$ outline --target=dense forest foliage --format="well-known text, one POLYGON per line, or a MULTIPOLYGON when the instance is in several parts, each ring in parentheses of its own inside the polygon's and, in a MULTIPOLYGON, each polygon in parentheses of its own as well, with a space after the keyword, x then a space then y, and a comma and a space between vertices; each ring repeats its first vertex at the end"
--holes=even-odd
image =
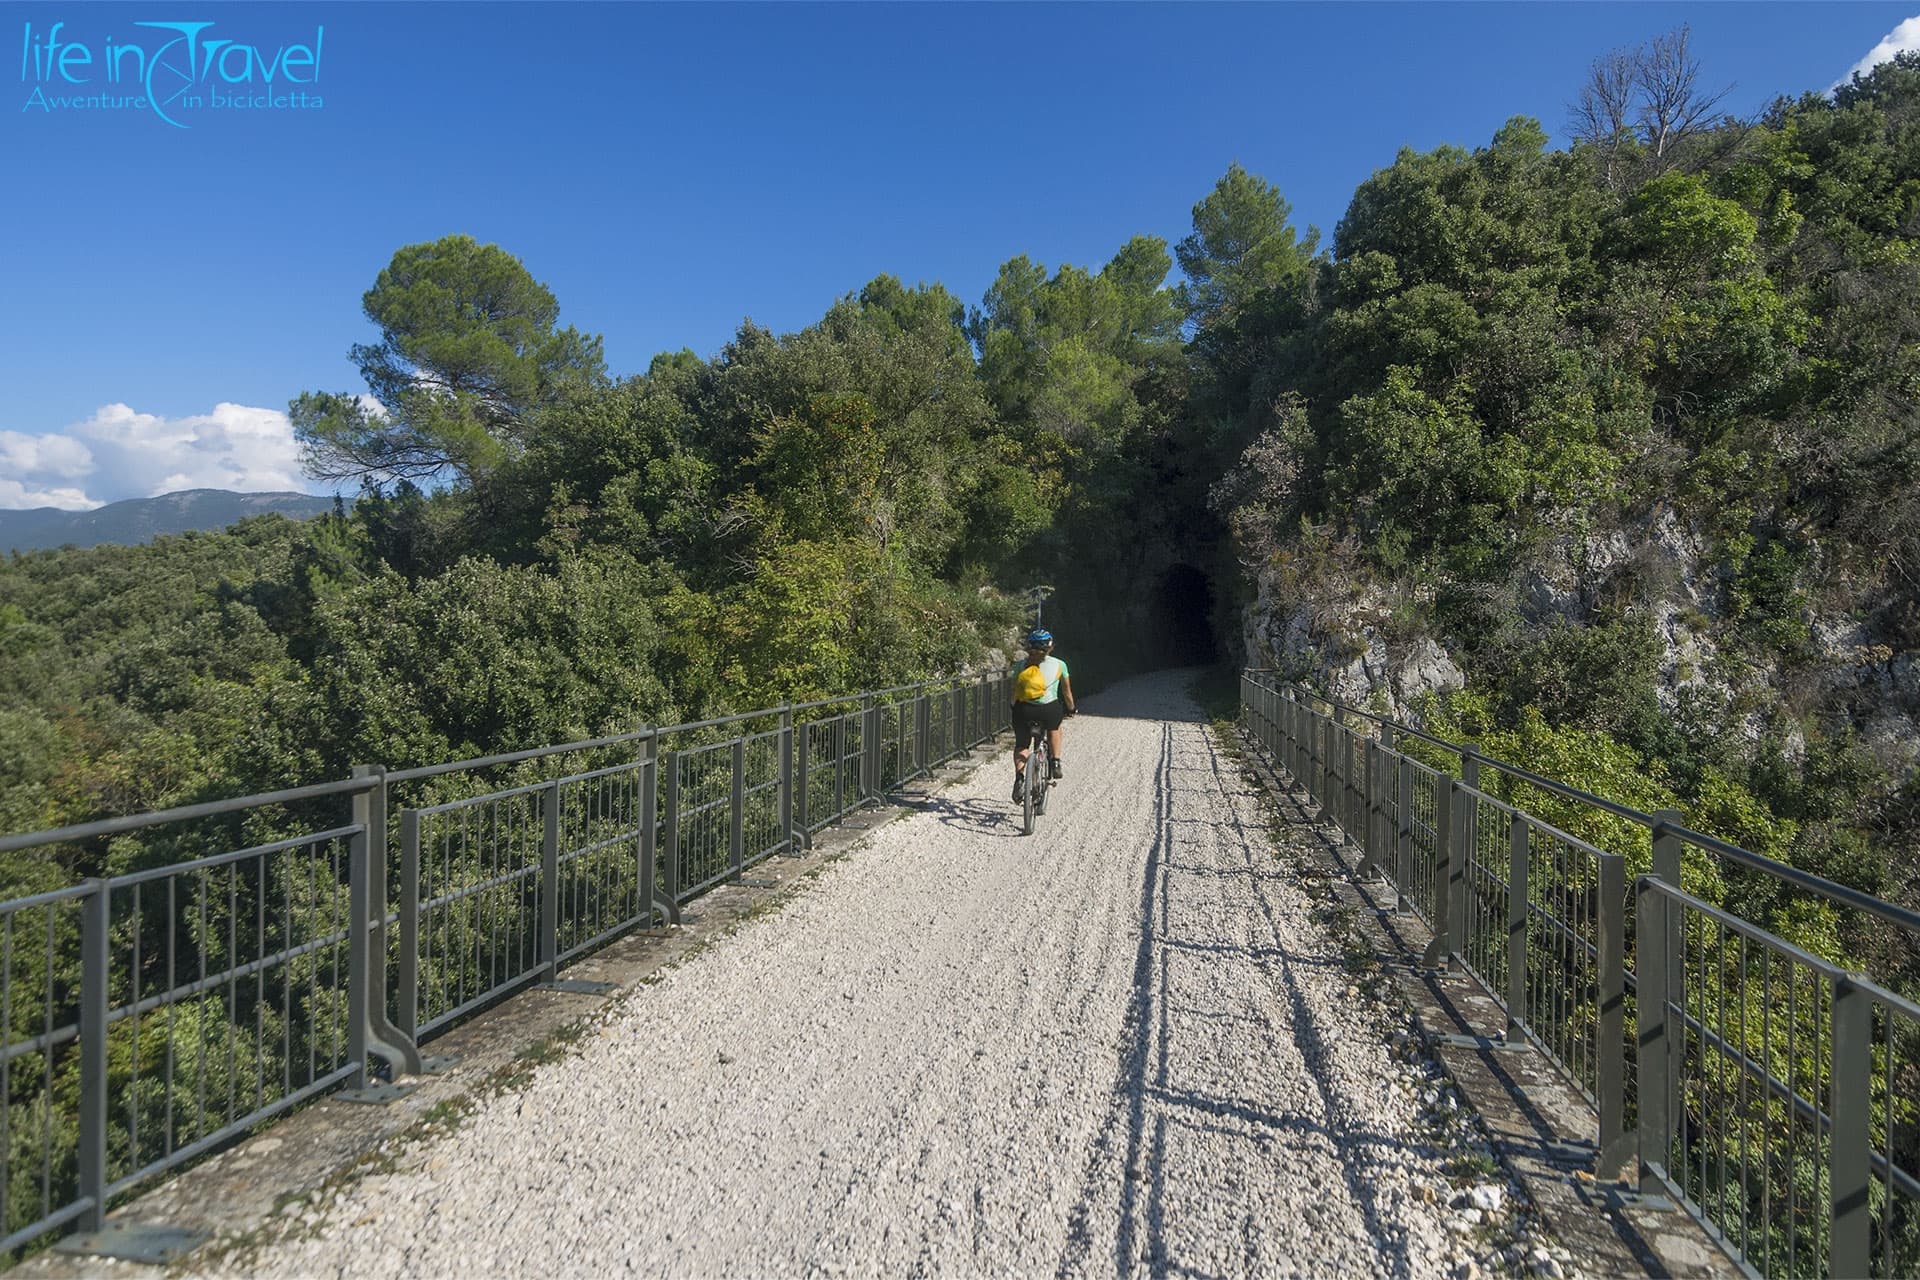
MULTIPOLYGON (((1909 903, 1920 900, 1913 773, 1920 593, 1920 59, 1905 54, 1831 94, 1779 100, 1757 122, 1705 121, 1662 133, 1617 122, 1558 152, 1533 120, 1514 119, 1483 148, 1406 152, 1359 187, 1327 255, 1311 258, 1283 224, 1278 197, 1250 175, 1229 176, 1266 221, 1238 231, 1274 248, 1263 273, 1204 318, 1193 345, 1192 419, 1212 423, 1224 473, 1214 497, 1245 563, 1278 596, 1315 602, 1335 639, 1435 637, 1465 676, 1466 690, 1428 708, 1436 728, 1532 767, 1651 809, 1677 803, 1697 825, 1758 851, 1909 903)), ((1756 886, 1745 907, 1820 950, 1861 955, 1882 942, 1863 935, 1837 945, 1826 922, 1784 919, 1786 908, 1756 886)))
MULTIPOLYGON (((1242 608, 1259 589, 1338 610, 1364 587, 1388 638, 1434 637, 1464 674, 1465 689, 1420 709, 1438 727, 1624 798, 1687 806, 1702 827, 1871 890, 1914 901, 1916 794, 1898 752, 1870 750, 1858 730, 1870 703, 1907 698, 1920 626, 1920 62, 1906 55, 1832 94, 1780 100, 1757 121, 1689 119, 1659 131, 1620 117, 1558 151, 1536 121, 1515 118, 1482 148, 1405 152, 1361 185, 1330 241, 1295 227, 1280 189, 1235 165, 1199 203, 1186 239, 1133 238, 1096 271, 1011 258, 978 304, 881 276, 786 336, 747 324, 711 359, 682 350, 624 377, 608 372, 598 338, 559 326, 560 303, 507 251, 457 235, 399 250, 363 299, 381 341, 352 348, 365 388, 301 395, 291 412, 316 474, 361 482, 361 499, 306 525, 271 517, 150 544, 16 555, 0 572, 0 826, 19 830, 341 775, 356 761, 399 767, 895 682, 978 662, 1020 619, 1019 591, 1049 582, 1067 652, 1102 675, 1194 653, 1198 636, 1237 662, 1242 608), (1712 573, 1683 594, 1712 672, 1673 674, 1671 566, 1641 552, 1663 520, 1689 529, 1712 573), (1885 678, 1843 697, 1819 676, 1838 628, 1885 678), (1555 562, 1572 567, 1574 603, 1537 597, 1555 562), (1627 549, 1605 576, 1587 562, 1610 534, 1627 549)), ((9 888, 44 887, 86 867, 10 866, 9 888)))

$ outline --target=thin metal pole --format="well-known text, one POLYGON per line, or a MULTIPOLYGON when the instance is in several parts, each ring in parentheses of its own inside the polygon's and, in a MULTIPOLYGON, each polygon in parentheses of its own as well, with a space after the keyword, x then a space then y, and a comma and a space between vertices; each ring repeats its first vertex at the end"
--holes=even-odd
POLYGON ((790 707, 783 707, 780 718, 778 744, 778 820, 784 853, 790 856, 796 852, 793 797, 794 785, 793 715, 790 707))
POLYGON ((737 738, 732 741, 731 756, 730 808, 730 827, 729 838, 730 864, 733 875, 737 877, 744 872, 745 753, 745 738, 737 738))
MULTIPOLYGON (((352 795, 353 821, 358 828, 349 839, 348 1002, 348 1064, 353 1072, 347 1082, 349 1089, 365 1088, 371 979, 369 959, 368 924, 369 891, 368 878, 370 832, 372 824, 372 792, 359 790, 352 795)), ((362 765, 353 767, 353 777, 371 776, 376 767, 362 765)))
POLYGON ((1640 1194, 1647 1197, 1663 1196, 1671 1149, 1669 1101, 1671 1096, 1672 1042, 1668 1026, 1672 964, 1668 949, 1671 903, 1654 878, 1642 878, 1636 888, 1638 1004, 1637 1102, 1640 1194))
POLYGON ((925 776, 931 773, 932 765, 930 758, 930 735, 931 705, 929 695, 923 691, 915 701, 916 772, 925 776))
POLYGON ((1413 839, 1413 766, 1411 760, 1403 756, 1398 763, 1396 800, 1397 820, 1395 863, 1399 900, 1403 907, 1408 900, 1408 890, 1412 887, 1413 839))
POLYGON ((537 958, 542 967, 545 981, 557 981, 558 963, 558 872, 561 797, 560 784, 556 779, 542 790, 542 799, 544 824, 540 888, 540 929, 537 958))
POLYGON ((658 736, 654 733, 640 743, 640 807, 636 873, 646 925, 651 925, 653 913, 658 909, 658 736))
POLYGON ((1524 1043, 1523 1027, 1527 1021, 1527 979, 1528 957, 1527 938, 1530 913, 1530 835, 1528 822, 1516 811, 1510 822, 1509 858, 1508 943, 1507 1026, 1506 1039, 1509 1044, 1524 1043))
MULTIPOLYGON (((83 901, 82 930, 80 1037, 81 1096, 78 1123, 78 1194, 91 1202, 78 1221, 82 1231, 99 1231, 104 1225, 107 1195, 108 1065, 107 1025, 110 956, 109 952, 110 880, 92 879, 87 882, 90 891, 83 901)), ((138 1044, 132 1047, 137 1062, 138 1044)), ((136 919, 132 926, 137 930, 141 923, 136 919)), ((43 1104, 52 1108, 52 1097, 43 1104)))
POLYGON ((1455 780, 1442 774, 1435 781, 1435 849, 1433 921, 1433 934, 1422 963, 1428 969, 1450 968, 1453 939, 1451 914, 1453 869, 1456 862, 1455 780))
POLYGON ((664 770, 666 782, 665 834, 663 844, 666 892, 671 924, 681 924, 680 867, 680 773, 678 752, 668 752, 661 758, 660 767, 664 770))
POLYGON ((410 1038, 417 1037, 418 1027, 419 910, 420 870, 419 864, 420 814, 416 809, 404 809, 400 816, 401 831, 397 1026, 410 1038))
POLYGON ((1378 830, 1379 814, 1377 776, 1379 765, 1376 744, 1370 739, 1366 739, 1364 749, 1363 789, 1362 804, 1361 859, 1357 872, 1357 879, 1368 879, 1377 876, 1378 830))
POLYGON ((1596 1088, 1599 1117, 1599 1162, 1594 1173, 1603 1182, 1620 1176, 1630 1153, 1625 1148, 1624 1106, 1625 1096, 1625 861, 1619 855, 1599 855, 1597 931, 1598 935, 1597 998, 1598 1006, 1596 1088))
POLYGON ((804 848, 811 849, 810 786, 810 756, 811 724, 802 723, 797 734, 795 772, 795 809, 797 816, 798 834, 804 848))
MULTIPOLYGON (((836 821, 846 812, 845 783, 845 767, 847 726, 851 712, 836 716, 831 737, 834 767, 834 816, 836 821)), ((861 757, 863 772, 865 755, 864 750, 861 757)))
MULTIPOLYGON (((1664 897, 1659 926, 1666 932, 1658 941, 1657 953, 1664 963, 1663 986, 1670 1000, 1684 998, 1686 991, 1684 922, 1679 907, 1664 897)), ((1657 823, 1651 830, 1651 874, 1676 891, 1683 891, 1682 841, 1666 824, 1679 824, 1683 815, 1676 809, 1661 809, 1652 814, 1657 823)), ((1682 1104, 1677 1091, 1678 1058, 1668 1064, 1662 1115, 1677 1117, 1682 1104)), ((1684 1037, 1683 1023, 1676 1033, 1669 1033, 1668 1055, 1677 1054, 1684 1037)), ((1644 938, 1645 923, 1637 924, 1637 932, 1644 938)), ((1663 1168, 1670 1157, 1664 1154, 1661 1158, 1663 1168)), ((1645 973, 1637 971, 1637 975, 1644 982, 1645 973)))

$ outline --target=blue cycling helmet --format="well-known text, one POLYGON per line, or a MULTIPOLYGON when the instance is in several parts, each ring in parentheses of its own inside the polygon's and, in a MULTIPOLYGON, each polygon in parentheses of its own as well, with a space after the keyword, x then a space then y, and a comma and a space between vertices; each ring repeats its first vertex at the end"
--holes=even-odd
POLYGON ((1051 632, 1043 628, 1036 628, 1027 635, 1026 640, 1027 645, 1032 648, 1043 648, 1049 646, 1053 643, 1054 638, 1051 632))

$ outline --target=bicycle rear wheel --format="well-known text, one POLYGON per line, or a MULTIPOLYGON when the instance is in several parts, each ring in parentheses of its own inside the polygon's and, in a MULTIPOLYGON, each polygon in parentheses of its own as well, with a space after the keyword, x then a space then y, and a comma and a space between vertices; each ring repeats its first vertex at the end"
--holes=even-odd
POLYGON ((1030 836, 1034 831, 1036 814, 1044 807, 1038 803, 1037 794, 1047 770, 1043 766, 1044 751, 1037 743, 1028 757, 1024 773, 1025 784, 1023 799, 1023 833, 1030 836))

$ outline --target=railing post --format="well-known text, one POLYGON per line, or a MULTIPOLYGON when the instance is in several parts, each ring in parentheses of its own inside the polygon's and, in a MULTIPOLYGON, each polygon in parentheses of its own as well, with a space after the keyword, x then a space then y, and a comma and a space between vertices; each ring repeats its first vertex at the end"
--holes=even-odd
POLYGON ((1433 934, 1422 961, 1423 967, 1430 969, 1450 968, 1453 945, 1452 907, 1454 870, 1456 860, 1455 779, 1441 774, 1435 784, 1435 842, 1434 897, 1432 923, 1433 934))
POLYGON ((1450 863, 1450 915, 1452 952, 1459 956, 1470 944, 1468 933, 1473 925, 1468 908, 1468 897, 1474 865, 1478 857, 1478 799, 1460 793, 1460 788, 1471 788, 1477 792, 1480 787, 1480 757, 1474 744, 1467 744, 1462 751, 1462 775, 1456 786, 1452 815, 1456 828, 1450 863))
POLYGON ((1617 855, 1603 854, 1598 858, 1597 963, 1597 1001, 1598 1007, 1596 1085, 1599 1119, 1598 1163, 1594 1171, 1597 1179, 1605 1182, 1620 1177, 1630 1155, 1624 1123, 1625 1084, 1625 860, 1617 855))
POLYGON ((931 712, 930 695, 924 689, 915 699, 916 771, 924 775, 931 775, 932 763, 930 757, 930 740, 931 712))
MULTIPOLYGON (((372 824, 372 797, 370 789, 352 793, 353 821, 359 828, 349 840, 348 1001, 348 1062, 353 1071, 346 1083, 349 1089, 362 1089, 367 1085, 366 1072, 371 976, 369 972, 368 918, 368 875, 370 832, 372 824)), ((370 777, 375 771, 374 766, 354 766, 354 777, 370 777)))
MULTIPOLYGON (((651 926, 653 914, 659 909, 659 867, 657 829, 659 796, 658 789, 658 731, 645 737, 640 746, 640 805, 637 856, 637 884, 641 889, 647 928, 651 926)), ((669 920, 674 916, 670 908, 667 913, 669 920)))
POLYGON ((1293 775, 1298 785, 1311 799, 1313 783, 1313 759, 1315 723, 1309 704, 1296 693, 1295 718, 1296 730, 1296 757, 1293 775))
POLYGON ((1667 828, 1667 824, 1679 824, 1683 816, 1678 809, 1661 809, 1651 815, 1657 822, 1651 833, 1652 874, 1660 878, 1676 890, 1684 888, 1681 877, 1681 839, 1667 828))
POLYGON ((1304 744, 1300 706, 1296 692, 1290 690, 1280 710, 1286 725, 1286 748, 1285 765, 1293 783, 1297 786, 1303 782, 1302 769, 1302 759, 1304 744))
POLYGON ((1326 786, 1326 755, 1325 748, 1326 728, 1331 721, 1323 721, 1317 712, 1311 712, 1311 730, 1310 775, 1308 789, 1309 797, 1317 807, 1324 807, 1324 798, 1326 786))
POLYGON ((1830 1100, 1832 1123, 1829 1154, 1829 1180, 1832 1216, 1827 1275, 1835 1277, 1867 1276, 1871 1254, 1872 1220, 1869 1193, 1873 1006, 1871 992, 1846 976, 1833 978, 1831 1039, 1832 1051, 1830 1100))
POLYGON ((1636 882, 1637 1038, 1637 1094, 1639 1189, 1643 1197, 1665 1197, 1667 1164, 1671 1157, 1670 1104, 1672 1096, 1672 1039, 1669 1033, 1670 979, 1673 971, 1672 958, 1668 952, 1671 900, 1661 889, 1658 878, 1645 877, 1636 882))
POLYGON ((1511 817, 1509 845, 1508 977, 1506 1042, 1510 1044, 1524 1044, 1523 1028, 1527 1022, 1528 930, 1530 918, 1530 832, 1526 818, 1516 811, 1511 817))
POLYGON ((796 851, 793 810, 793 781, 794 777, 793 738, 793 714, 790 705, 783 707, 780 714, 778 744, 778 822, 785 855, 792 856, 796 851))
POLYGON ((556 981, 558 976, 558 876, 561 794, 560 783, 556 780, 547 784, 541 792, 544 824, 541 865, 539 958, 546 983, 556 981))
POLYGON ((418 1036, 419 894, 420 813, 410 808, 402 811, 400 818, 401 849, 400 854, 400 899, 398 911, 397 1002, 396 1015, 398 1028, 410 1038, 418 1036))
POLYGON ((1351 746, 1345 708, 1336 706, 1332 708, 1328 739, 1329 785, 1326 802, 1322 808, 1329 810, 1344 839, 1350 838, 1351 800, 1351 746))
MULTIPOLYGON (((834 822, 846 812, 846 780, 845 773, 847 728, 852 712, 843 712, 834 718, 830 736, 833 759, 834 785, 834 822)), ((861 756, 861 768, 864 773, 864 749, 861 756)))
POLYGON ((930 719, 930 754, 935 765, 944 763, 951 755, 948 728, 950 710, 947 691, 941 690, 929 693, 930 719))
POLYGON ((1357 879, 1377 878, 1379 873, 1378 863, 1380 810, 1377 776, 1379 769, 1378 748, 1371 738, 1365 741, 1363 778, 1361 858, 1356 874, 1357 879))
POLYGON ((810 755, 811 723, 801 722, 796 735, 795 788, 795 807, 798 837, 804 849, 811 849, 810 772, 810 755))
POLYGON ((1362 736, 1351 721, 1343 727, 1342 744, 1346 820, 1343 825, 1357 846, 1365 843, 1364 814, 1366 753, 1365 744, 1370 741, 1362 736), (1363 744, 1361 768, 1356 772, 1353 765, 1354 745, 1363 744))
MULTIPOLYGON (((1684 890, 1682 875, 1682 841, 1667 825, 1680 823, 1683 815, 1676 809, 1662 809, 1654 813, 1655 824, 1651 831, 1651 874, 1676 892, 1684 890)), ((1658 941, 1657 950, 1665 965, 1664 989, 1673 995, 1684 996, 1686 953, 1682 913, 1671 899, 1664 897, 1660 928, 1665 931, 1658 941)), ((1670 1066, 1666 1114, 1678 1119, 1677 1071, 1670 1066)), ((1673 1054, 1684 1040, 1684 1023, 1671 1038, 1668 1051, 1673 1054)), ((1646 925, 1642 920, 1636 924, 1636 936, 1644 938, 1646 925)), ((1645 974, 1637 969, 1636 976, 1644 981, 1645 974)), ((1662 1156, 1662 1168, 1668 1157, 1662 1156)))
POLYGON ((741 737, 733 740, 731 750, 730 813, 729 843, 730 865, 733 876, 737 878, 744 872, 745 764, 745 738, 741 737))
POLYGON ((884 768, 885 704, 878 699, 874 699, 868 707, 863 725, 863 751, 868 760, 869 787, 866 795, 870 798, 877 798, 882 794, 885 783, 884 768))
POLYGON ((352 818, 358 829, 349 843, 348 1000, 349 1023, 348 1056, 353 1073, 348 1086, 357 1089, 365 1086, 365 1061, 369 1052, 382 1056, 399 1073, 417 1074, 423 1065, 413 1039, 391 1023, 386 1015, 386 927, 387 813, 384 769, 364 764, 353 768, 353 777, 371 780, 369 786, 352 794, 352 818))
POLYGON ((1375 818, 1376 845, 1373 860, 1375 871, 1384 876, 1386 867, 1392 859, 1395 841, 1392 809, 1395 796, 1394 786, 1395 774, 1393 762, 1399 743, 1397 731, 1391 724, 1382 723, 1381 737, 1375 752, 1375 773, 1370 784, 1375 818))
POLYGON ((681 772, 679 765, 680 753, 669 751, 660 758, 660 767, 664 770, 666 783, 665 830, 663 841, 665 884, 670 924, 681 924, 680 862, 681 772))
MULTIPOLYGON (((90 891, 82 904, 81 959, 80 1055, 81 1088, 77 1151, 78 1194, 92 1201, 77 1224, 83 1232, 103 1230, 107 1199, 108 1045, 110 880, 89 879, 90 891)), ((139 975, 134 975, 134 995, 136 999, 139 975)), ((53 1106, 53 1098, 47 1098, 43 1105, 53 1106)))
POLYGON ((1396 821, 1394 861, 1395 865, 1395 880, 1400 905, 1404 907, 1407 900, 1407 890, 1414 882, 1412 866, 1414 852, 1413 829, 1413 764, 1409 758, 1403 756, 1399 759, 1396 771, 1396 821))

